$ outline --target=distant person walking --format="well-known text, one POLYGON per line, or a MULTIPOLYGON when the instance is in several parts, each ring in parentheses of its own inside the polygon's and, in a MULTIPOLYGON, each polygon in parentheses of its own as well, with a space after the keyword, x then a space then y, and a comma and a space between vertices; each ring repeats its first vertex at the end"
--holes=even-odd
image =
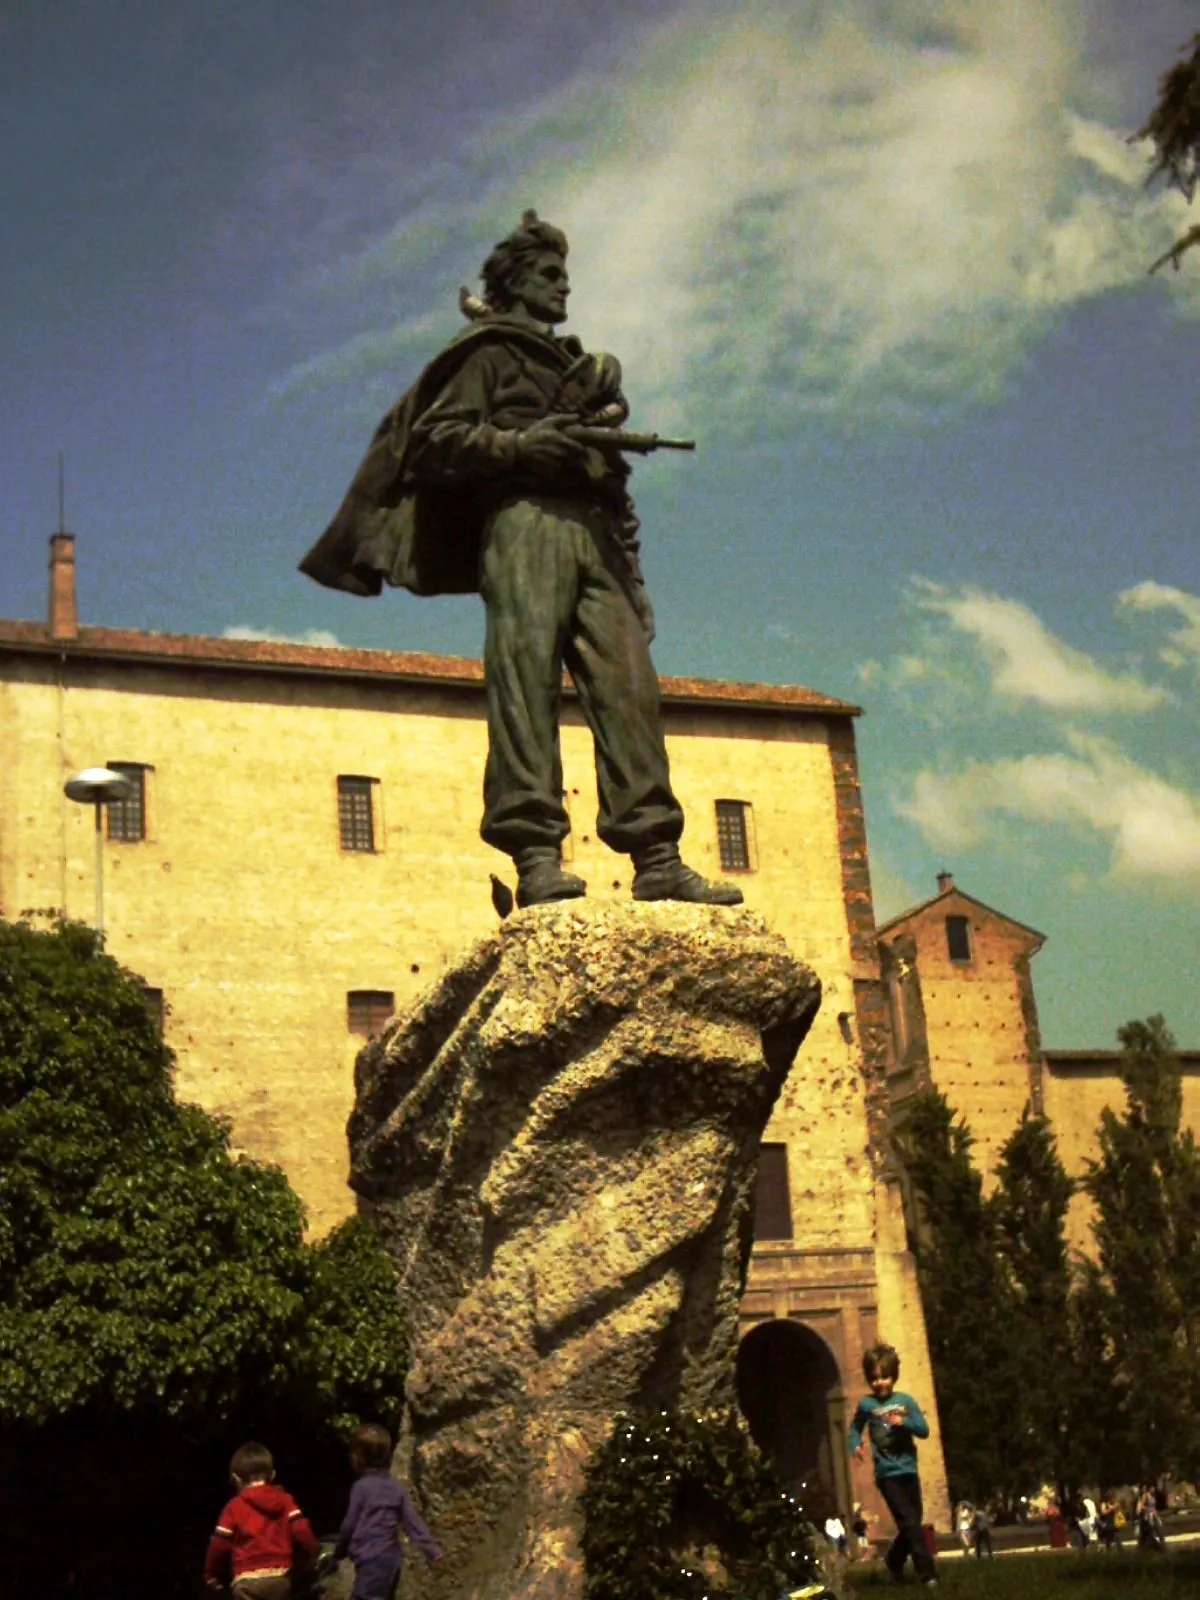
POLYGON ((825 1536, 832 1549, 840 1559, 846 1559, 848 1552, 848 1541, 846 1532, 841 1516, 835 1513, 825 1519, 824 1528, 825 1536))
POLYGON ((1156 1550, 1161 1553, 1166 1554, 1165 1540, 1163 1534, 1161 1518, 1154 1489, 1148 1486, 1143 1491, 1138 1501, 1137 1512, 1138 1546, 1143 1549, 1156 1550))
POLYGON ((863 1372, 871 1391, 860 1400, 848 1436, 849 1449, 861 1460, 869 1437, 876 1482, 898 1530, 884 1560, 894 1579, 901 1580, 907 1560, 911 1558, 918 1576, 927 1586, 937 1583, 936 1567, 925 1542, 921 1485, 917 1465, 916 1439, 928 1438, 929 1426, 913 1396, 895 1390, 901 1364, 896 1350, 891 1345, 877 1344, 863 1355, 863 1372))
POLYGON ((1106 1553, 1122 1548, 1118 1527, 1125 1521, 1120 1506, 1111 1490, 1102 1492, 1099 1508, 1097 1527, 1100 1542, 1106 1553))
POLYGON ((969 1553, 973 1545, 974 1510, 970 1503, 964 1501, 959 1503, 955 1509, 954 1518, 954 1525, 960 1541, 964 1554, 969 1553))
POLYGON ((981 1506, 975 1509, 973 1520, 973 1545, 976 1558, 981 1559, 985 1553, 989 1559, 994 1559, 989 1519, 986 1510, 981 1506))
POLYGON ((864 1508, 861 1503, 856 1503, 853 1512, 852 1529, 856 1542, 856 1555, 860 1560, 869 1558, 872 1553, 869 1538, 869 1522, 864 1508))

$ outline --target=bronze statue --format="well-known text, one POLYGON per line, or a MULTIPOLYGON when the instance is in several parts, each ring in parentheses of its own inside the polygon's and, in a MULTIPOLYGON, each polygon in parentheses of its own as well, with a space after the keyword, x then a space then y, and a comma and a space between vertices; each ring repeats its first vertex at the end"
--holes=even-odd
POLYGON ((529 211, 482 264, 483 300, 463 291, 459 304, 470 320, 384 418, 334 520, 300 566, 320 583, 362 595, 378 595, 384 582, 422 594, 480 592, 486 608, 485 672, 489 742, 481 836, 513 857, 518 871, 517 902, 521 907, 582 896, 586 885, 562 868, 561 847, 570 825, 563 805, 558 723, 564 665, 570 673, 595 741, 602 841, 634 859, 634 898, 734 906, 743 899, 736 885, 707 881, 681 861, 678 844, 685 819, 670 786, 656 675, 648 649, 655 628, 639 562, 638 528, 623 451, 689 444, 620 432, 628 416, 619 363, 553 331, 565 318, 569 285, 564 234, 529 211))

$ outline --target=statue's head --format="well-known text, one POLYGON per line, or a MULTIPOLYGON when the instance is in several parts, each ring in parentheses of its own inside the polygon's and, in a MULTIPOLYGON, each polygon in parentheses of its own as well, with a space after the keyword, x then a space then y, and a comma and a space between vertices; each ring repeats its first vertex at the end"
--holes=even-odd
POLYGON ((566 298, 570 291, 565 260, 568 248, 566 237, 560 230, 538 218, 536 211, 526 210, 516 230, 495 246, 481 268, 486 307, 491 313, 506 313, 523 306, 536 321, 557 324, 566 318, 566 298))

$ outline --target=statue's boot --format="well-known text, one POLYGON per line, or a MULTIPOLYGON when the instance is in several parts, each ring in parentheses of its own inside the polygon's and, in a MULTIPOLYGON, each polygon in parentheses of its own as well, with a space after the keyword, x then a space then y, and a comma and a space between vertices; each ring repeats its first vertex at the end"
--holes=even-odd
POLYGON ((707 880, 681 860, 677 844, 654 844, 633 854, 635 873, 632 892, 635 899, 641 901, 677 901, 696 904, 732 906, 743 904, 743 892, 734 884, 707 880))
POLYGON ((580 878, 563 870, 559 852, 551 848, 532 847, 516 853, 514 859, 519 874, 516 899, 518 908, 526 908, 540 904, 582 897, 586 892, 586 882, 580 878))

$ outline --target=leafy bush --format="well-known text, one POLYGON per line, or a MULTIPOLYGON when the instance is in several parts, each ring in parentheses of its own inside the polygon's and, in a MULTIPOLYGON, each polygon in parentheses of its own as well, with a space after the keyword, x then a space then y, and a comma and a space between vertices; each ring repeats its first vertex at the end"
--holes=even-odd
POLYGON ((813 1554, 813 1530, 801 1504, 788 1492, 754 1445, 736 1412, 704 1416, 663 1412, 647 1416, 618 1418, 611 1439, 593 1456, 582 1501, 585 1520, 583 1542, 588 1600, 697 1600, 737 1595, 748 1600, 776 1600, 782 1591, 811 1586, 816 1593, 822 1590, 813 1554))
MULTIPOLYGON (((394 1426, 402 1403, 406 1345, 392 1265, 367 1222, 354 1218, 317 1245, 305 1243, 303 1206, 280 1170, 231 1153, 226 1123, 173 1097, 173 1058, 148 1010, 141 982, 100 950, 90 929, 61 921, 48 927, 0 922, 0 1454, 6 1466, 55 1494, 90 1461, 96 1500, 138 1477, 140 1494, 154 1496, 169 1479, 198 1495, 193 1466, 211 1476, 209 1496, 223 1494, 224 1460, 246 1434, 288 1439, 293 1463, 312 1453, 337 1457, 339 1487, 345 1468, 336 1430, 368 1417, 394 1426)), ((23 1529, 10 1526, 2 1532, 19 1546, 23 1529)), ((182 1526, 187 1510, 176 1503, 170 1515, 182 1526)))

